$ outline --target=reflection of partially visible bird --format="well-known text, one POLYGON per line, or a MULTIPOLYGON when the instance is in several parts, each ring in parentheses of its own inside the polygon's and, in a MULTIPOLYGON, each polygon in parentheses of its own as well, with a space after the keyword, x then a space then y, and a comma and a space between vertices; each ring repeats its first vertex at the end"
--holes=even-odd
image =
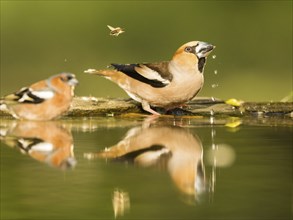
POLYGON ((122 28, 118 27, 115 28, 109 25, 106 26, 110 29, 110 35, 112 36, 116 36, 116 37, 125 32, 122 28))
POLYGON ((160 62, 156 63, 128 64, 111 64, 115 69, 100 70, 90 69, 84 72, 88 73, 100 75, 118 84, 121 88, 125 90, 130 97, 139 102, 141 102, 144 110, 153 114, 160 115, 149 106, 153 106, 162 107, 167 109, 177 107, 192 99, 201 89, 203 85, 203 71, 207 56, 214 49, 213 45, 207 43, 196 41, 192 41, 181 46, 175 53, 171 61, 160 62))
POLYGON ((181 127, 172 127, 164 126, 162 127, 136 128, 131 129, 127 134, 125 138, 115 145, 104 150, 98 153, 86 154, 85 156, 89 158, 101 157, 102 158, 131 162, 144 167, 156 166, 160 168, 166 168, 179 190, 185 194, 195 196, 203 192, 205 187, 205 181, 203 159, 203 151, 200 139, 181 127))
POLYGON ((9 124, 8 129, 1 128, 0 136, 0 140, 7 145, 11 147, 15 147, 19 149, 22 153, 27 154, 31 157, 37 160, 48 164, 54 167, 64 169, 73 167, 76 163, 73 152, 73 139, 71 134, 68 130, 63 127, 56 121, 17 121, 17 124, 9 124))
POLYGON ((62 73, 57 75, 54 75, 45 80, 37 82, 28 87, 25 87, 18 91, 12 94, 8 95, 4 97, 0 100, 0 104, 5 106, 14 117, 19 119, 34 120, 50 120, 59 116, 68 110, 70 106, 74 93, 73 91, 78 82, 74 74, 66 73, 62 73))

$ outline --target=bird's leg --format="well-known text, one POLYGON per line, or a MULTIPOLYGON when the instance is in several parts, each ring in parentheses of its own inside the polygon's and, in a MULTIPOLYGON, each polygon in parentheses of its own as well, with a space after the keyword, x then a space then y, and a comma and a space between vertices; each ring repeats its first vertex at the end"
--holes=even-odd
POLYGON ((150 106, 148 102, 143 100, 142 101, 142 106, 143 110, 144 110, 154 115, 161 115, 159 113, 150 108, 150 106))

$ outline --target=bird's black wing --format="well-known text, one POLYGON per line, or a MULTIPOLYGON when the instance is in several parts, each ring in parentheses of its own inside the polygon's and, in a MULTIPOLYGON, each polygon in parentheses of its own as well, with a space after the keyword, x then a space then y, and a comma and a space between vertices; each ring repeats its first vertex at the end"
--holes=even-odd
POLYGON ((32 90, 31 88, 25 87, 20 90, 3 98, 3 101, 6 102, 14 102, 32 104, 38 104, 43 102, 48 99, 52 98, 54 96, 54 92, 50 90, 32 90))
POLYGON ((115 69, 123 73, 132 78, 156 88, 160 88, 164 87, 169 84, 172 79, 172 75, 169 73, 168 68, 168 62, 163 62, 159 63, 155 63, 151 64, 152 63, 134 64, 111 64, 115 69))

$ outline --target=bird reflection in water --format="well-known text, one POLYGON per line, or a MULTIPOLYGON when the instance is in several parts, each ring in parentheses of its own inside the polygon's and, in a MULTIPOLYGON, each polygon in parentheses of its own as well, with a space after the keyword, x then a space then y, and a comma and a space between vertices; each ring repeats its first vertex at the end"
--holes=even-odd
POLYGON ((203 161, 203 149, 200 139, 195 135, 188 131, 190 130, 175 126, 155 126, 157 125, 147 126, 143 126, 130 129, 127 133, 124 139, 115 145, 97 153, 89 153, 84 156, 90 159, 96 158, 102 158, 111 159, 115 161, 119 161, 131 163, 143 167, 158 167, 167 170, 176 186, 187 200, 184 201, 193 203, 198 200, 199 194, 205 191, 205 175, 203 161))
POLYGON ((38 122, 30 121, 14 121, 14 123, 9 123, 8 127, 1 126, 0 137, 1 141, 5 144, 11 147, 17 148, 23 153, 28 155, 34 159, 44 163, 46 163, 53 167, 56 167, 62 169, 66 169, 74 167, 76 165, 76 161, 74 157, 73 148, 73 139, 70 131, 61 126, 61 124, 56 121, 42 121, 38 122))

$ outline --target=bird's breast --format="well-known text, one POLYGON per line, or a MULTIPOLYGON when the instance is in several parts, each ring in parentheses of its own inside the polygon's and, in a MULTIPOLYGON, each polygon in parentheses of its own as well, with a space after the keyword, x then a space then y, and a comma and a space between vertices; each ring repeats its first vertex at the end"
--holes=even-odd
POLYGON ((165 87, 161 88, 141 88, 135 92, 142 100, 146 100, 151 106, 168 107, 177 106, 185 103, 195 97, 195 95, 199 92, 202 87, 203 83, 203 76, 201 73, 200 75, 196 75, 192 77, 174 78, 170 84, 165 87))
POLYGON ((174 77, 174 79, 170 85, 169 84, 168 93, 171 100, 171 97, 174 101, 179 103, 181 102, 185 102, 191 100, 201 89, 203 85, 204 81, 203 75, 198 73, 194 75, 190 75, 183 77, 174 77))

